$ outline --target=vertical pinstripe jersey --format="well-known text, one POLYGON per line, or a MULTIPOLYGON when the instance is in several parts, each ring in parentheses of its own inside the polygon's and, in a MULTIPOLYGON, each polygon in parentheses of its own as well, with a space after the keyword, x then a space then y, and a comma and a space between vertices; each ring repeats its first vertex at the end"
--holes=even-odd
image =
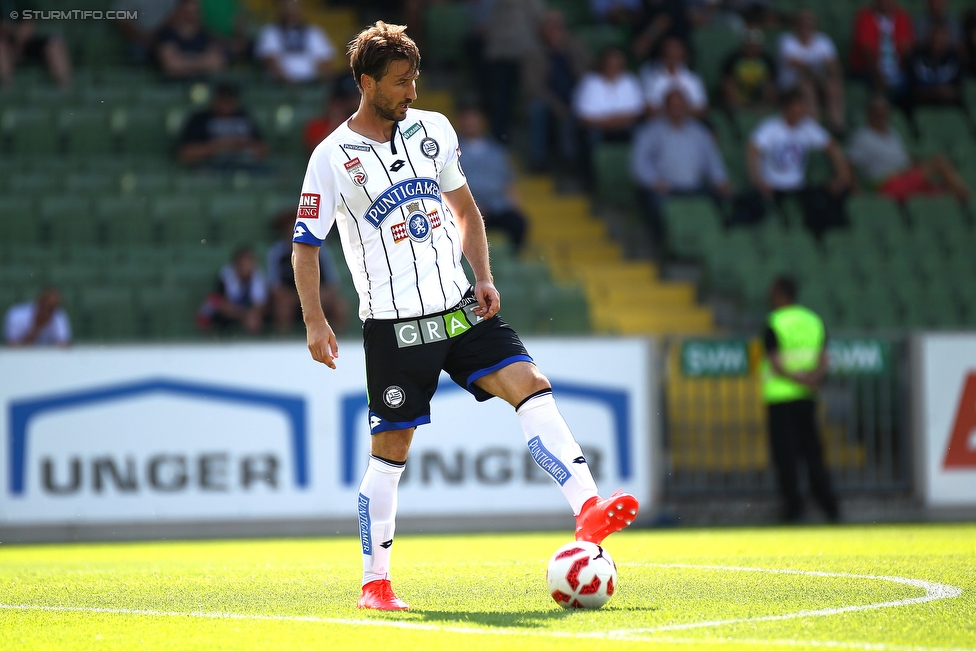
POLYGON ((360 318, 395 319, 414 317, 444 311, 458 304, 470 286, 461 264, 461 235, 456 221, 440 194, 458 189, 466 183, 458 162, 459 154, 457 135, 445 116, 432 112, 408 108, 405 119, 396 124, 391 142, 378 142, 356 133, 345 122, 315 149, 309 161, 302 190, 293 241, 320 246, 333 225, 337 224, 345 258, 360 298, 360 318))

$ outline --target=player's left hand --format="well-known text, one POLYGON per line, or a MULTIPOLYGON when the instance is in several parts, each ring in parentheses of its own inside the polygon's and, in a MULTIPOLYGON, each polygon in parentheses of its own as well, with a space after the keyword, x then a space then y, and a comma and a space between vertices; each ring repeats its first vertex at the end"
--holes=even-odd
POLYGON ((499 293, 491 281, 477 281, 474 289, 475 295, 478 301, 478 307, 474 308, 473 312, 478 316, 486 320, 491 318, 500 310, 500 297, 499 293))

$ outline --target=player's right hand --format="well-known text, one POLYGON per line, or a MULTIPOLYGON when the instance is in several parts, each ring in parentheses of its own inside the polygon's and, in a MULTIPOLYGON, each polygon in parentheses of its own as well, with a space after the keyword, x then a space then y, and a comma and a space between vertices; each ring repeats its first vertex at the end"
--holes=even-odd
POLYGON ((321 322, 307 326, 307 345, 313 359, 328 366, 331 370, 336 368, 335 360, 338 356, 338 350, 337 341, 334 332, 326 320, 321 322))

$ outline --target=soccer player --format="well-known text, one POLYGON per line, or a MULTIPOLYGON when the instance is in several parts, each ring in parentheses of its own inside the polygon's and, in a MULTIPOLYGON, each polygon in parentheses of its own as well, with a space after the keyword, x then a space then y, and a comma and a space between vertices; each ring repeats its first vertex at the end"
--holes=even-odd
POLYGON ((401 611, 409 607, 393 593, 390 582, 390 555, 394 536, 398 486, 415 428, 430 421, 430 403, 442 369, 480 402, 498 396, 516 408, 532 457, 554 478, 577 516, 576 539, 598 542, 633 522, 639 507, 634 496, 619 491, 607 499, 601 499, 580 447, 557 409, 548 379, 537 369, 514 330, 498 316, 500 297, 492 282, 484 224, 461 171, 457 134, 442 114, 412 109, 420 63, 420 52, 401 26, 378 22, 360 33, 348 46, 352 72, 362 96, 358 111, 315 148, 307 167, 294 236, 293 262, 312 358, 336 369, 337 342, 319 302, 318 249, 334 223, 338 227, 345 257, 359 295, 364 338, 371 437, 370 456, 358 500, 364 572, 360 608, 401 611), (460 263, 463 252, 476 276, 473 289, 460 263))

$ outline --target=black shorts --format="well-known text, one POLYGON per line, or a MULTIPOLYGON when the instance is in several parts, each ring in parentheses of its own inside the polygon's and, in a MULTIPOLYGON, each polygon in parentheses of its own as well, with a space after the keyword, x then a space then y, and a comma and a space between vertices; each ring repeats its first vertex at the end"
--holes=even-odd
POLYGON ((430 422, 430 402, 435 392, 441 370, 446 371, 454 382, 474 395, 479 402, 494 397, 473 384, 479 379, 515 362, 532 360, 513 328, 497 316, 487 320, 481 320, 471 312, 478 304, 471 291, 451 310, 426 316, 395 320, 366 319, 363 327, 371 434, 392 430, 406 429, 430 422))

